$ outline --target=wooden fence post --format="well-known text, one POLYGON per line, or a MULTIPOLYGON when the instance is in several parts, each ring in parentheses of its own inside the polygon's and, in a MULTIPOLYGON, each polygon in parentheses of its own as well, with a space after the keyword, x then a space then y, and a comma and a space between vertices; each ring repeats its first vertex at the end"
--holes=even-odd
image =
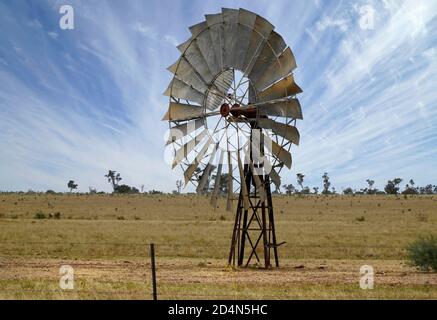
POLYGON ((151 243, 150 246, 150 252, 151 264, 152 278, 153 296, 153 300, 157 300, 157 294, 156 275, 155 256, 155 248, 154 243, 151 243))

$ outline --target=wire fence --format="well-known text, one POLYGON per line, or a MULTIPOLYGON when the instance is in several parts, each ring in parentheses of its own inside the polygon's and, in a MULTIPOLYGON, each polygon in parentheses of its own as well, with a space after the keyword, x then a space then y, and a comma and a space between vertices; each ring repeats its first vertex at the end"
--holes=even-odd
MULTIPOLYGON (((11 241, 0 241, 0 298, 25 299, 142 299, 247 299, 255 298, 274 299, 287 297, 287 291, 267 292, 261 294, 244 285, 244 280, 236 278, 233 268, 228 268, 223 258, 210 267, 203 256, 193 261, 181 263, 177 259, 181 257, 168 254, 168 248, 172 249, 186 247, 187 244, 164 243, 156 244, 145 242, 64 242, 31 241, 27 242, 11 241), (105 247, 105 253, 91 256, 80 256, 81 251, 77 251, 76 256, 68 256, 68 250, 53 251, 49 248, 53 246, 64 247, 90 246, 91 250, 95 247, 105 247), (72 267, 74 286, 64 290, 60 285, 66 275, 59 268, 66 265, 72 267), (137 247, 138 251, 127 260, 122 254, 123 250, 113 250, 119 248, 137 247), (222 272, 227 272, 228 281, 216 284, 215 277, 222 272), (17 251, 20 247, 30 249, 23 254, 17 251), (154 250, 156 245, 156 269, 154 250)), ((360 246, 356 245, 329 245, 293 244, 294 248, 326 249, 341 248, 364 250, 380 249, 395 250, 404 250, 400 247, 383 245, 360 246)), ((213 252, 219 248, 225 253, 229 246, 219 245, 191 245, 190 251, 208 250, 213 252)), ((298 272, 303 267, 299 265, 291 265, 287 268, 298 272)), ((330 274, 345 274, 345 270, 329 270, 330 274)), ((350 289, 346 286, 342 289, 345 297, 350 289)), ((187 259, 193 257, 188 254, 187 259)), ((322 265, 319 269, 324 270, 322 265)))

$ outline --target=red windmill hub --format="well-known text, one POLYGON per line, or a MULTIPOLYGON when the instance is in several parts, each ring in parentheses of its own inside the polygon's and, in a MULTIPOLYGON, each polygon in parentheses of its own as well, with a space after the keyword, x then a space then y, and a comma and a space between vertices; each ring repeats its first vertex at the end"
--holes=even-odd
POLYGON ((241 110, 240 108, 240 104, 236 103, 234 103, 231 108, 228 103, 225 103, 221 105, 220 109, 220 113, 222 117, 226 117, 230 114, 235 117, 245 116, 247 118, 256 118, 256 109, 254 108, 245 109, 241 110))
POLYGON ((220 109, 220 113, 222 117, 226 117, 228 116, 230 112, 230 108, 229 104, 225 103, 221 105, 220 109))

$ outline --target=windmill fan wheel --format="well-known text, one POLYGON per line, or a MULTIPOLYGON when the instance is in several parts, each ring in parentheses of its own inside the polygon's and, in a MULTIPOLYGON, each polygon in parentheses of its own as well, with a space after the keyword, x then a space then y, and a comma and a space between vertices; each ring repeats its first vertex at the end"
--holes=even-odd
POLYGON ((191 37, 177 47, 181 54, 177 61, 168 68, 173 78, 164 94, 169 97, 169 107, 163 119, 169 122, 170 132, 167 144, 174 147, 173 168, 180 165, 184 173, 185 184, 193 183, 198 194, 211 194, 211 204, 216 207, 219 196, 227 196, 226 209, 232 211, 237 206, 248 210, 251 205, 251 194, 255 192, 261 204, 267 201, 266 189, 272 182, 278 189, 281 184, 280 173, 283 167, 292 168, 291 146, 299 144, 300 137, 295 123, 302 118, 301 107, 296 95, 303 91, 294 81, 293 71, 296 67, 294 55, 281 36, 275 31, 272 24, 260 16, 244 9, 231 9, 223 8, 221 13, 205 15, 204 21, 190 27, 191 37), (252 183, 246 183, 249 174, 252 183))

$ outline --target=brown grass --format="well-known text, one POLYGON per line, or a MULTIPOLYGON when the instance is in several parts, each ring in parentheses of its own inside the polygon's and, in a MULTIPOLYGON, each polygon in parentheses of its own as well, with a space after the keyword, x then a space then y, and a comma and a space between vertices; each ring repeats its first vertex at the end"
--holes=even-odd
POLYGON ((0 196, 0 298, 40 298, 44 299, 83 298, 150 298, 150 277, 147 243, 154 242, 157 246, 159 289, 162 298, 324 298, 437 298, 437 275, 419 272, 406 263, 405 247, 418 236, 435 232, 437 224, 436 197, 430 196, 401 197, 381 196, 334 196, 274 197, 278 240, 288 242, 279 249, 282 265, 279 270, 231 270, 226 265, 234 214, 224 211, 225 203, 222 199, 217 210, 211 209, 207 198, 192 196, 151 196, 141 195, 121 196, 99 195, 24 195, 10 194, 0 196), (63 264, 71 264, 76 270, 76 289, 71 292, 59 290, 59 267, 63 264), (361 290, 359 286, 359 266, 370 263, 375 269, 375 290, 361 290), (43 213, 46 219, 35 219, 37 213, 43 213), (58 211, 61 219, 53 218, 58 211))

